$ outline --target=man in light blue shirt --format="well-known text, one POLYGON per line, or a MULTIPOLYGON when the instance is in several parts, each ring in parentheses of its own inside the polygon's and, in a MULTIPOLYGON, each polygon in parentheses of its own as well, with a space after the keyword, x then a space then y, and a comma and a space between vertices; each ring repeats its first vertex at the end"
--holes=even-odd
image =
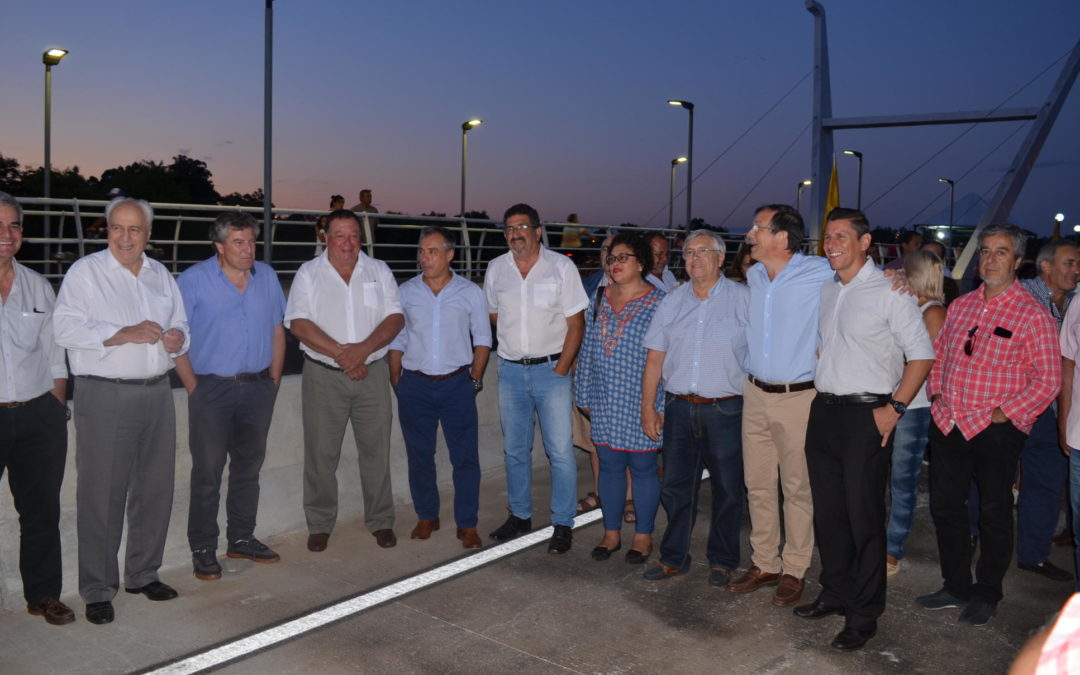
POLYGON ((452 465, 455 495, 454 512, 458 538, 466 550, 483 548, 477 531, 480 472, 478 454, 478 416, 475 397, 481 390, 491 345, 491 328, 483 292, 476 284, 454 273, 450 267, 455 251, 454 234, 442 227, 428 227, 421 230, 418 255, 421 274, 403 283, 398 290, 406 324, 388 347, 390 381, 398 397, 398 417, 407 450, 410 490, 418 520, 410 538, 427 540, 440 525, 435 459, 437 428, 441 422, 452 465))
POLYGON ((755 264, 748 270, 749 302, 747 377, 742 384, 745 404, 742 431, 744 473, 751 523, 752 567, 727 588, 734 593, 752 592, 763 586, 778 585, 772 602, 780 607, 794 605, 801 597, 814 546, 812 500, 804 448, 809 410, 815 395, 813 378, 817 363, 819 310, 822 285, 834 276, 826 259, 801 254, 805 228, 799 212, 787 205, 776 204, 759 207, 747 238, 755 264), (783 491, 783 525, 781 519, 778 479, 783 491), (786 541, 781 552, 781 531, 786 541))
POLYGON ((236 211, 219 214, 211 230, 216 255, 187 269, 177 280, 189 318, 192 339, 190 352, 176 359, 176 371, 188 393, 189 440, 192 462, 188 531, 195 577, 206 581, 221 578, 221 567, 216 558, 219 530, 217 521, 222 473, 228 457, 229 461, 229 483, 226 501, 228 556, 263 563, 279 562, 279 556, 254 536, 260 489, 258 476, 265 457, 266 442, 284 361, 285 337, 282 323, 286 302, 274 269, 253 259, 260 226, 250 214, 236 211))
POLYGON ((720 236, 708 230, 695 230, 688 235, 683 252, 691 281, 668 294, 658 307, 643 342, 648 351, 642 387, 642 426, 647 435, 657 441, 663 431, 665 467, 660 499, 669 519, 661 543, 659 560, 646 569, 643 577, 656 582, 688 571, 692 563, 689 548, 703 468, 709 469, 712 504, 707 550, 710 586, 725 587, 739 562, 739 542, 742 513, 742 463, 740 433, 743 402, 749 293, 747 288, 722 276, 725 246, 720 236), (663 379, 665 408, 662 414, 655 410, 656 392, 663 379))

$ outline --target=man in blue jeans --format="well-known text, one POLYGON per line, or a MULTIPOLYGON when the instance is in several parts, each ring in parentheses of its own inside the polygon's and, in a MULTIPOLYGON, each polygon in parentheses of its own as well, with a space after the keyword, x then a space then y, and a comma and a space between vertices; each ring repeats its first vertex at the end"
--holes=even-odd
POLYGON ((563 554, 571 548, 576 494, 576 466, 572 442, 572 384, 569 372, 584 335, 584 310, 588 303, 578 271, 568 257, 550 251, 542 243, 542 229, 537 211, 527 204, 516 204, 505 212, 503 222, 509 252, 490 262, 485 278, 484 289, 491 318, 497 329, 500 415, 502 423, 510 516, 490 536, 497 541, 509 540, 532 530, 532 467, 531 456, 535 416, 539 416, 545 450, 551 466, 551 521, 555 529, 547 550, 552 553, 563 554))
POLYGON ((683 252, 691 282, 674 289, 659 305, 643 342, 648 351, 642 386, 642 423, 645 433, 656 441, 663 430, 665 471, 661 489, 661 502, 669 519, 661 543, 659 560, 646 569, 643 577, 654 582, 690 571, 690 539, 698 508, 698 494, 703 470, 708 468, 713 497, 707 551, 710 569, 708 584, 722 588, 731 581, 732 570, 738 567, 743 494, 743 461, 741 448, 742 386, 747 349, 746 333, 750 293, 747 287, 724 277, 725 242, 715 233, 698 229, 687 236, 683 252), (655 411, 656 391, 663 377, 665 408, 663 415, 655 411))

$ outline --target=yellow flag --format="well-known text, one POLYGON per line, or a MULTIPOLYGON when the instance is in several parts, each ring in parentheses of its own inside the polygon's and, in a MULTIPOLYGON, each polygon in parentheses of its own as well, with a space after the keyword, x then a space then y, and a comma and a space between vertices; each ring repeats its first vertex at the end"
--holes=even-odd
POLYGON ((826 220, 831 210, 840 206, 838 175, 837 165, 835 156, 834 156, 825 206, 823 216, 821 231, 821 236, 819 240, 817 255, 824 256, 824 240, 826 220))

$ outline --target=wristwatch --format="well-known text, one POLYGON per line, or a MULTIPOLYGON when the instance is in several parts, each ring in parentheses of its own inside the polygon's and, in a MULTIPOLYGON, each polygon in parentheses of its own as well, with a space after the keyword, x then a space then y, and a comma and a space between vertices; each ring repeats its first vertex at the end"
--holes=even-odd
POLYGON ((898 415, 902 417, 907 411, 907 405, 895 399, 890 398, 888 404, 896 411, 898 415))
POLYGON ((479 379, 470 378, 473 384, 474 393, 480 393, 483 389, 483 381, 479 379))

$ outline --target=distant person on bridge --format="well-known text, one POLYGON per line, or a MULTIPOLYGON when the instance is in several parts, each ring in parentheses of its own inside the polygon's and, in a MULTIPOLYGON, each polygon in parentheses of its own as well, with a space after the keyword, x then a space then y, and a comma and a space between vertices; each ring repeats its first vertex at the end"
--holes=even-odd
POLYGON ((897 270, 903 269, 904 258, 910 253, 919 249, 923 243, 923 237, 919 232, 912 230, 905 230, 900 233, 898 240, 899 248, 899 253, 897 257, 884 265, 884 269, 897 270))
POLYGON ((63 349, 54 342, 52 321, 55 295, 47 279, 14 260, 23 242, 23 213, 21 205, 10 195, 0 191, 0 371, 0 477, 6 469, 8 482, 18 516, 20 529, 19 565, 28 612, 58 626, 75 620, 74 612, 59 600, 63 576, 59 524, 61 491, 67 450, 67 412, 66 403, 67 375, 63 349))
POLYGON ((399 419, 408 459, 410 493, 418 520, 410 538, 425 540, 440 527, 440 503, 435 461, 438 428, 441 423, 453 470, 454 514, 458 538, 466 549, 482 549, 482 541, 477 531, 480 478, 476 395, 480 393, 491 347, 491 327, 483 291, 475 283, 454 273, 451 266, 455 253, 455 236, 443 227, 427 227, 421 230, 418 251, 421 274, 403 283, 399 290, 406 326, 391 343, 388 355, 390 382, 397 394, 399 419))
MULTIPOLYGON (((326 238, 326 225, 327 215, 317 217, 315 228, 315 257, 320 256, 325 248, 326 238)), ((329 212, 332 212, 344 209, 345 198, 337 193, 331 196, 329 204, 329 212)))
POLYGON ((397 285, 386 264, 363 254, 360 218, 353 211, 341 210, 327 216, 327 254, 302 264, 293 282, 285 314, 285 324, 300 341, 305 360, 302 378, 302 411, 304 434, 304 507, 309 533, 307 548, 313 552, 324 552, 338 516, 338 485, 336 476, 345 428, 351 422, 358 456, 366 525, 381 548, 395 547, 393 495, 390 472, 391 407, 388 366, 385 357, 389 344, 404 325, 397 285))
POLYGON ((569 258, 544 248, 539 213, 528 204, 516 204, 504 212, 504 233, 510 251, 491 261, 485 277, 484 288, 491 320, 496 324, 498 343, 499 406, 503 433, 510 516, 490 536, 498 542, 512 539, 532 530, 532 450, 535 417, 539 416, 544 445, 551 467, 551 522, 555 529, 547 550, 558 555, 571 550, 576 490, 576 465, 572 442, 572 420, 573 392, 570 371, 584 335, 584 312, 588 303, 577 268, 569 258))
POLYGON ((188 268, 177 278, 191 327, 191 350, 175 360, 177 373, 188 395, 189 445, 192 458, 189 511, 187 530, 195 577, 204 580, 220 579, 222 570, 216 556, 219 535, 218 516, 222 473, 228 460, 229 474, 226 513, 227 556, 262 563, 278 563, 280 556, 254 536, 260 491, 259 474, 265 457, 266 443, 284 362, 285 335, 282 323, 286 302, 278 278, 270 266, 254 260, 260 224, 248 213, 232 211, 218 215, 210 231, 216 255, 188 268))
POLYGON ((124 574, 126 591, 160 602, 178 597, 176 591, 158 579, 171 514, 175 476, 176 433, 173 396, 167 374, 176 358, 188 350, 190 337, 182 296, 172 276, 162 264, 145 256, 154 211, 143 199, 119 198, 107 204, 108 248, 76 261, 66 275, 58 297, 54 318, 56 342, 66 348, 75 383, 75 417, 78 480, 77 497, 80 594, 86 603, 87 620, 99 625, 115 620, 112 599, 119 589, 118 554, 127 510, 127 548, 124 574))

